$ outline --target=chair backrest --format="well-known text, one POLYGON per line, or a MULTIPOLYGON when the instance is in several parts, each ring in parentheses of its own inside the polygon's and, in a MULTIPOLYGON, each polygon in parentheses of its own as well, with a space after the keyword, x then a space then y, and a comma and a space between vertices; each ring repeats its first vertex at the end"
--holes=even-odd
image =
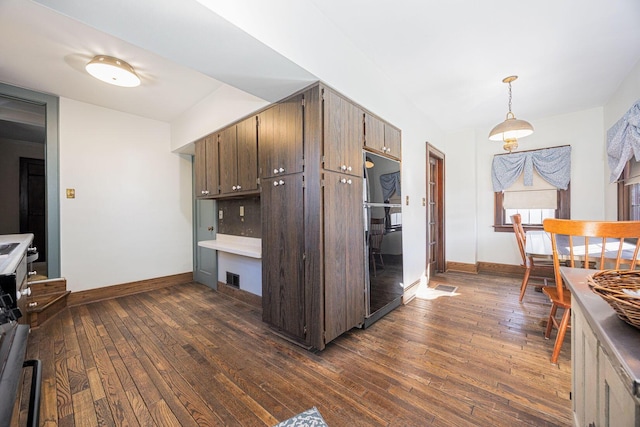
POLYGON ((629 269, 635 269, 640 247, 640 221, 593 221, 554 219, 545 219, 543 223, 544 230, 551 234, 552 247, 555 277, 558 294, 562 299, 562 280, 559 270, 561 260, 566 262, 570 267, 577 267, 590 268, 593 262, 594 267, 601 270, 607 268, 607 263, 611 263, 613 268, 619 269, 621 265, 629 265, 629 269))
POLYGON ((526 266, 527 264, 527 259, 525 250, 526 248, 526 234, 522 225, 521 214, 515 214, 510 217, 511 219, 516 239, 521 256, 523 265, 526 266))
POLYGON ((384 218, 372 218, 371 221, 369 233, 370 244, 370 248, 375 251, 380 250, 385 230, 384 218))

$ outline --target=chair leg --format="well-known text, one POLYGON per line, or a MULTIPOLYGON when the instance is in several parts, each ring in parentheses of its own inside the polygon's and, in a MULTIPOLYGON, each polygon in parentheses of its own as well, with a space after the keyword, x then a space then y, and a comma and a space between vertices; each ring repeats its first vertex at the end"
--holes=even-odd
POLYGON ((550 337, 551 331, 554 323, 557 310, 558 306, 554 303, 553 302, 551 309, 547 324, 546 330, 545 333, 545 339, 549 339, 550 337))
POLYGON ((520 292, 519 302, 522 302, 526 289, 531 271, 531 270, 528 266, 525 270, 520 292))
POLYGON ((557 364, 557 360, 564 340, 565 334, 569 324, 571 308, 565 308, 561 322, 559 326, 555 344, 551 359, 551 364, 557 364))

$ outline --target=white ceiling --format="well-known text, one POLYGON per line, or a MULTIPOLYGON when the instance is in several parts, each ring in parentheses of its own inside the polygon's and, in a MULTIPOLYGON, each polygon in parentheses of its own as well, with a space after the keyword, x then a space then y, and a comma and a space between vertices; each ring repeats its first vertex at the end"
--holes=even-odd
MULTIPOLYGON (((640 0, 539 0, 535 1, 489 0, 404 0, 392 2, 377 0, 289 0, 306 3, 310 14, 323 13, 346 38, 382 70, 391 83, 442 129, 448 131, 495 124, 507 113, 507 87, 500 80, 514 73, 520 77, 513 85, 513 110, 517 117, 530 120, 604 105, 640 58, 640 0)), ((111 0, 107 2, 64 0, 0 0, 0 82, 14 85, 169 122, 226 83, 272 102, 318 78, 232 25, 196 0, 111 0), (137 89, 118 88, 96 81, 84 71, 84 64, 97 54, 114 55, 129 62, 139 73, 144 83, 137 89)), ((305 34, 290 34, 303 42, 305 34)), ((270 0, 281 6, 288 0, 270 0)), ((275 23, 284 33, 288 26, 275 23)))

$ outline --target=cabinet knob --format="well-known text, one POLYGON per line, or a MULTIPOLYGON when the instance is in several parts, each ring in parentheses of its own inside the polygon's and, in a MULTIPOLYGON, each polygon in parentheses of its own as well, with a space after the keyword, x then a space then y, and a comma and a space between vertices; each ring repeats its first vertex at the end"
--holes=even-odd
POLYGON ((352 171, 352 167, 350 166, 348 166, 347 169, 347 171, 352 171))
POLYGON ((284 185, 286 183, 282 180, 280 180, 279 183, 280 186, 284 185))
POLYGON ((32 308, 32 307, 36 307, 38 306, 38 302, 32 302, 27 305, 32 308))
POLYGON ((239 185, 237 187, 236 185, 236 190, 241 190, 242 187, 239 185))
MULTIPOLYGON (((25 289, 20 291, 20 294, 23 296, 30 296, 31 294, 31 289, 32 288, 28 287, 25 289)), ((34 272, 33 272, 34 274, 36 273, 34 272)), ((30 273, 31 275, 31 272, 30 273)))
POLYGON ((274 181, 273 183, 274 187, 277 187, 279 185, 277 181, 274 181))
POLYGON ((345 171, 347 170, 347 166, 343 164, 340 168, 341 170, 345 171))
POLYGON ((285 169, 281 167, 280 166, 279 171, 280 173, 284 173, 285 171, 285 169))
POLYGON ((344 184, 345 183, 348 181, 344 178, 343 178, 339 180, 341 181, 340 182, 344 184))
POLYGON ((351 185, 352 184, 352 180, 350 179, 348 179, 347 182, 348 185, 351 185))
POLYGON ((37 274, 37 271, 30 271, 26 274, 28 274, 28 276, 33 276, 37 274))
POLYGON ((273 173, 276 174, 280 171, 276 168, 274 168, 273 173))

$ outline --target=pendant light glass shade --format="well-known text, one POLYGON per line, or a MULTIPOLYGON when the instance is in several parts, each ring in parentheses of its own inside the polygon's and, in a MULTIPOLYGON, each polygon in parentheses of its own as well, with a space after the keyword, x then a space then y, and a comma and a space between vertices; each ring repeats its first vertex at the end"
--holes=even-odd
POLYGON ((86 66, 87 72, 97 79, 107 83, 123 87, 135 87, 140 85, 140 79, 131 65, 124 61, 113 57, 102 55, 98 55, 91 60, 86 66))
POLYGON ((533 127, 528 121, 517 119, 511 110, 512 97, 511 82, 517 79, 517 76, 510 76, 503 79, 503 83, 508 83, 509 87, 509 110, 504 121, 495 126, 489 133, 489 140, 494 141, 503 141, 505 150, 510 152, 518 147, 517 139, 531 135, 533 132, 533 127))

